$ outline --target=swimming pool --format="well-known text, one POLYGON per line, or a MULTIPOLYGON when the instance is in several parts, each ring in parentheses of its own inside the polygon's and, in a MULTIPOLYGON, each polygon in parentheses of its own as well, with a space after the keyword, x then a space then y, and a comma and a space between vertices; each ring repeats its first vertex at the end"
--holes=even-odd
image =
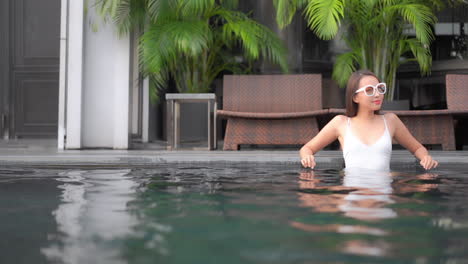
POLYGON ((0 170, 1 263, 468 263, 468 168, 454 165, 449 169, 439 169, 427 174, 412 165, 391 173, 347 172, 333 169, 309 170, 290 164, 198 164, 170 164, 145 168, 27 168, 5 167, 0 170))

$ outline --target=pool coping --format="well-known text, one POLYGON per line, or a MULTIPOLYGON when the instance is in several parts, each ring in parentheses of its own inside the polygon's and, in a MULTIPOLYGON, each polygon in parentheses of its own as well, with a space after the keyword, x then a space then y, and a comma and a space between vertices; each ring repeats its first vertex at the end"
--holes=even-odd
MULTIPOLYGON (((129 167, 140 166, 151 167, 163 164, 180 163, 260 163, 299 164, 298 151, 270 150, 236 151, 192 151, 184 150, 178 151, 144 150, 69 150, 63 151, 39 148, 26 150, 22 149, 6 149, 0 150, 0 166, 98 166, 129 167)), ((442 167, 453 164, 468 164, 468 152, 464 151, 431 151, 431 155, 438 161, 442 167)), ((342 151, 338 151, 324 150, 316 154, 316 160, 319 167, 343 167, 342 151)), ((404 165, 413 166, 417 163, 415 157, 405 150, 394 150, 392 153, 391 165, 404 165)))

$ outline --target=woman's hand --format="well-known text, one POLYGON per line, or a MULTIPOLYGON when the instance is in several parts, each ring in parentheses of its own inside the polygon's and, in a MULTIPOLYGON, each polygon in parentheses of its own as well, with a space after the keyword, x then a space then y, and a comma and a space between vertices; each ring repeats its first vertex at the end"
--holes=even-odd
POLYGON ((426 155, 420 160, 420 164, 424 169, 429 170, 438 166, 438 162, 435 160, 429 155, 426 155))
POLYGON ((305 156, 301 158, 301 160, 302 166, 306 168, 309 167, 313 169, 316 165, 315 159, 313 155, 305 155, 305 156))

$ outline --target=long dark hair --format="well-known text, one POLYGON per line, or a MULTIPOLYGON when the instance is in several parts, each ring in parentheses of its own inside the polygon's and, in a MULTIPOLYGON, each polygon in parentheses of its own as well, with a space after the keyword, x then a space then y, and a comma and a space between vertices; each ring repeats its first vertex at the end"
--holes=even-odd
MULTIPOLYGON (((346 116, 351 117, 352 117, 356 116, 358 109, 358 104, 353 101, 353 98, 357 89, 359 89, 359 84, 361 79, 366 76, 372 76, 374 77, 380 82, 379 78, 372 72, 368 70, 359 70, 357 71, 352 73, 348 81, 346 89, 346 116)), ((379 114, 379 110, 378 109, 375 113, 375 114, 379 114)))

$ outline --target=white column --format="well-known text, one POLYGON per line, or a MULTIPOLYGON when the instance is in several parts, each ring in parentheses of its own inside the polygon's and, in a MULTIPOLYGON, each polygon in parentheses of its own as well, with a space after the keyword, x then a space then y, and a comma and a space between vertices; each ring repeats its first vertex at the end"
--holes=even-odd
POLYGON ((130 39, 128 35, 120 36, 114 23, 109 18, 105 23, 102 16, 97 13, 94 6, 98 0, 90 0, 88 4, 85 21, 84 32, 83 90, 82 130, 82 148, 100 148, 127 149, 129 145, 129 122, 130 118, 129 105, 131 87, 130 76, 130 69, 131 65, 130 58, 130 39))
POLYGON ((81 148, 82 101, 83 61, 83 37, 84 15, 84 1, 78 0, 73 0, 68 3, 69 16, 68 17, 68 25, 69 33, 68 44, 67 79, 66 108, 66 133, 67 137, 66 144, 66 149, 77 149, 81 148))
POLYGON ((58 121, 58 145, 57 143, 58 149, 63 150, 65 146, 66 122, 65 124, 66 104, 66 88, 67 66, 67 40, 68 18, 68 0, 61 0, 61 19, 60 42, 60 60, 59 93, 59 98, 58 121))
POLYGON ((140 133, 141 129, 140 125, 141 113, 140 96, 141 98, 141 86, 139 80, 139 58, 138 53, 139 33, 136 29, 132 34, 131 39, 132 43, 131 44, 132 53, 131 54, 132 62, 131 73, 132 71, 131 82, 132 86, 131 99, 131 133, 136 134, 140 133))
POLYGON ((62 26, 62 42, 61 61, 59 108, 59 131, 58 145, 59 149, 104 148, 127 149, 129 145, 130 125, 130 91, 131 83, 130 69, 131 65, 130 58, 130 36, 119 36, 116 27, 110 20, 104 23, 102 17, 96 14, 94 7, 95 1, 73 0, 62 0, 62 26), (63 138, 66 133, 66 143, 64 147, 63 138), (85 2, 87 5, 86 17, 85 15, 85 2), (68 24, 66 19, 68 13, 68 24))
POLYGON ((130 69, 131 65, 130 60, 130 40, 129 36, 122 36, 120 37, 116 34, 114 39, 115 43, 115 50, 114 67, 113 67, 115 74, 114 83, 114 134, 113 149, 127 149, 129 146, 129 138, 130 126, 129 128, 130 110, 129 99, 130 87, 132 87, 132 83, 130 80, 130 69))
POLYGON ((150 101, 149 94, 149 78, 145 78, 143 81, 142 102, 143 107, 142 112, 142 142, 145 143, 149 141, 149 99, 150 101))

